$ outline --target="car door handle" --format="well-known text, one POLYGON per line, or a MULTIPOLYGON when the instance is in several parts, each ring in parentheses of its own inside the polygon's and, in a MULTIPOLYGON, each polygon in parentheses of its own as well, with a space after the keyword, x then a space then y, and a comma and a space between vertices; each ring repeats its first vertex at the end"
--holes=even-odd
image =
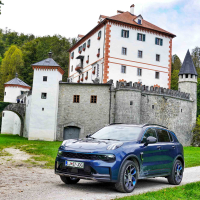
POLYGON ((157 150, 158 148, 160 151, 161 147, 162 146, 157 146, 157 150))
POLYGON ((175 146, 172 146, 173 149, 175 149, 175 146))

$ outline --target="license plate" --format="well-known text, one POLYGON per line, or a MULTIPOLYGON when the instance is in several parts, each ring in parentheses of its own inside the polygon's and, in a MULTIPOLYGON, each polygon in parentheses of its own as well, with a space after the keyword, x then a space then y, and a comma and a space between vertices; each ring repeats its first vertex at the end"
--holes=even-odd
POLYGON ((77 168, 84 168, 84 162, 80 162, 70 161, 66 160, 65 162, 65 166, 77 168))

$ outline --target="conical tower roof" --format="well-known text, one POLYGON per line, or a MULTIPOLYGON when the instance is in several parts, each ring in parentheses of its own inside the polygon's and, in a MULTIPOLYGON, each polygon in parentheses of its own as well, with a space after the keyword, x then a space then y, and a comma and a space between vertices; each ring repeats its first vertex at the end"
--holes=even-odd
POLYGON ((50 57, 46 59, 41 61, 34 64, 32 64, 32 68, 35 69, 56 69, 63 75, 65 71, 52 59, 52 53, 51 50, 48 54, 49 56, 50 57))
POLYGON ((179 72, 179 75, 187 74, 196 75, 196 76, 198 75, 196 71, 196 68, 195 67, 191 56, 189 50, 188 50, 186 55, 182 66, 179 72))
POLYGON ((17 72, 15 78, 9 81, 4 84, 5 88, 7 86, 18 86, 24 88, 30 89, 32 87, 30 86, 18 78, 18 75, 17 72))

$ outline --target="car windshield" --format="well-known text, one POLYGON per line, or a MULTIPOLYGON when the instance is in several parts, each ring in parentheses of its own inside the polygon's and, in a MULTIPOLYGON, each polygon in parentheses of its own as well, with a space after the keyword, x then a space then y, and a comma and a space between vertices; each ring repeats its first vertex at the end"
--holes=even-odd
POLYGON ((105 127, 93 134, 91 137, 95 139, 115 140, 122 141, 136 141, 138 137, 141 132, 142 128, 138 127, 130 126, 107 126, 109 127, 105 127))

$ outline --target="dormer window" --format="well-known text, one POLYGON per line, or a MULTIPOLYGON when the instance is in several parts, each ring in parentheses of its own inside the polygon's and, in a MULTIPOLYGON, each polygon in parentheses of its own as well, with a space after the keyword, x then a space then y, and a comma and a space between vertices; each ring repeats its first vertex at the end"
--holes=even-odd
POLYGON ((140 15, 135 19, 134 20, 137 24, 142 25, 142 23, 143 17, 140 15))

